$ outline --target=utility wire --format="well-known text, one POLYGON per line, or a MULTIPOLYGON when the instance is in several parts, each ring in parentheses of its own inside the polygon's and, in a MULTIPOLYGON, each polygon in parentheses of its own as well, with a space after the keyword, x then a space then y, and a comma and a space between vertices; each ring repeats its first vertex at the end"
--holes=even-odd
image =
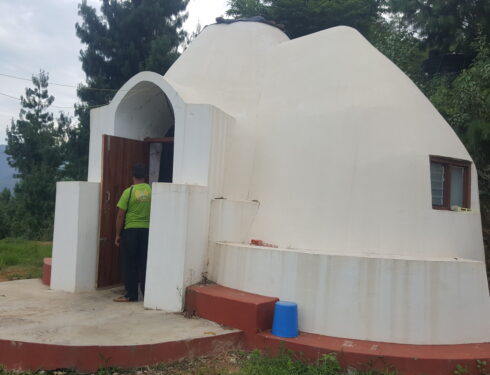
MULTIPOLYGON (((71 109, 74 107, 72 106, 62 106, 50 105, 49 107, 60 109, 71 109)), ((21 101, 21 99, 17 97, 7 94, 0 92, 0 95, 13 99, 19 101, 21 101)), ((103 104, 99 105, 88 106, 85 108, 89 108, 89 109, 98 107, 106 105, 107 104, 103 104)))
MULTIPOLYGON (((31 82, 33 80, 32 79, 1 73, 0 72, 0 76, 6 77, 19 80, 27 81, 31 82)), ((110 91, 115 92, 113 91, 118 91, 117 89, 99 88, 84 87, 80 87, 80 88, 81 89, 85 90, 106 91, 110 91)), ((58 86, 72 88, 78 88, 78 86, 67 84, 49 82, 49 85, 53 85, 58 86)))
MULTIPOLYGON (((146 88, 142 89, 137 89, 132 91, 135 91, 127 95, 125 95, 124 99, 127 99, 135 95, 142 93, 142 92, 153 91, 153 88, 146 88)), ((0 92, 0 95, 19 101, 21 101, 22 100, 18 97, 13 96, 2 92, 0 92)), ((50 105, 49 107, 60 109, 71 109, 74 107, 72 106, 62 106, 50 105)), ((98 105, 86 106, 85 108, 91 109, 96 108, 110 104, 110 101, 109 103, 99 104, 98 105)), ((123 91, 127 91, 129 90, 125 90, 123 91)))

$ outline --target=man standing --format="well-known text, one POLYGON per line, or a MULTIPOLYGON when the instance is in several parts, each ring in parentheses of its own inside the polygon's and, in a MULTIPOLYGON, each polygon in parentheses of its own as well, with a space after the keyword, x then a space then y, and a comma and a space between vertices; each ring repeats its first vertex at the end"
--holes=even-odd
POLYGON ((135 164, 132 169, 133 185, 127 188, 123 193, 117 205, 118 209, 116 221, 116 234, 115 243, 117 247, 121 244, 122 251, 124 283, 125 284, 126 294, 115 299, 114 302, 130 302, 138 300, 138 283, 144 296, 145 286, 146 268, 149 226, 151 199, 151 187, 145 182, 146 170, 144 164, 135 164))

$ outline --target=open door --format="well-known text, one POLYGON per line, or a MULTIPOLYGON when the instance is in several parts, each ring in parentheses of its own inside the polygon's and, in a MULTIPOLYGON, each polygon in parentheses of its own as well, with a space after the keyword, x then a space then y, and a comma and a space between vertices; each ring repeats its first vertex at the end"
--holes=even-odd
POLYGON ((119 248, 114 245, 115 236, 115 221, 117 210, 117 203, 123 191, 132 184, 131 168, 136 163, 142 163, 148 166, 149 160, 149 144, 145 142, 112 136, 104 135, 103 140, 102 175, 101 194, 100 226, 98 268, 97 287, 99 288, 119 284, 121 280, 119 248))

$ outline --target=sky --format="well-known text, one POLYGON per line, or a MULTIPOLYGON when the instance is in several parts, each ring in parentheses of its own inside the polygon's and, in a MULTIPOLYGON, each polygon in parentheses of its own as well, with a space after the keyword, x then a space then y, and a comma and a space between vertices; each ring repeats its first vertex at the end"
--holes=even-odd
MULTIPOLYGON (((5 144, 5 130, 13 118, 17 118, 20 110, 20 102, 10 97, 19 98, 23 95, 26 87, 30 85, 30 77, 42 70, 48 71, 50 78, 49 93, 56 97, 52 109, 55 114, 61 111, 73 114, 73 104, 77 101, 76 86, 85 79, 78 56, 82 47, 75 33, 75 23, 81 21, 77 13, 79 0, 0 0, 0 144, 5 144), (73 87, 57 86, 56 83, 73 87), (13 76, 24 79, 17 79, 6 76, 13 76)), ((202 27, 215 22, 215 18, 225 14, 227 0, 190 0, 187 9, 189 16, 183 27, 190 33, 195 31, 198 21, 202 27)), ((99 9, 100 0, 88 0, 89 4, 99 9)))

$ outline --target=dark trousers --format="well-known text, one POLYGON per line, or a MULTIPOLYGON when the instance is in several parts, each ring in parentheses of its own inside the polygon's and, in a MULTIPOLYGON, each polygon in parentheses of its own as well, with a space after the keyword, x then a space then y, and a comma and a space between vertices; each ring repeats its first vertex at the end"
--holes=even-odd
POLYGON ((148 239, 149 229, 141 228, 132 228, 123 230, 122 239, 123 261, 124 274, 123 272, 125 288, 127 293, 126 297, 133 301, 138 299, 138 283, 144 296, 145 288, 146 269, 147 257, 148 239))

